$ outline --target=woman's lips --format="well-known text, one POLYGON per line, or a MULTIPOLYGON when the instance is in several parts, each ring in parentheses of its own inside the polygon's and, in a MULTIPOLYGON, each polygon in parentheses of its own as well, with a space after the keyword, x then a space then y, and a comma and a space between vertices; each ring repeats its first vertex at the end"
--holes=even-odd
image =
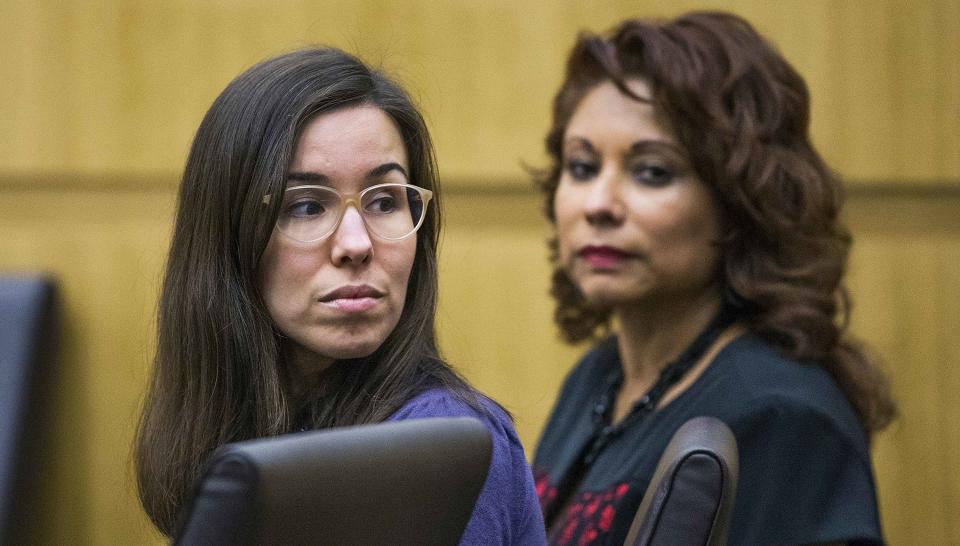
POLYGON ((361 298, 343 298, 322 302, 322 304, 344 312, 353 313, 358 313, 366 311, 375 306, 379 300, 378 298, 366 297, 361 298))
POLYGON ((634 257, 634 255, 614 247, 602 245, 590 245, 582 248, 577 255, 595 269, 611 269, 619 267, 624 262, 634 257))
POLYGON ((369 310, 377 304, 380 299, 384 296, 383 292, 369 285, 363 284, 361 285, 346 285, 336 288, 325 293, 318 298, 319 303, 337 310, 350 313, 357 313, 369 310))

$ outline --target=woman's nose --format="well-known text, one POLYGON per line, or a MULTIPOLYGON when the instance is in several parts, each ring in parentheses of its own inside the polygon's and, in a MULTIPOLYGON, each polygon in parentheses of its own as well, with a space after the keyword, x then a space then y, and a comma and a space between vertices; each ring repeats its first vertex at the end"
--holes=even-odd
POLYGON ((373 258, 373 247, 371 238, 361 215, 354 206, 348 206, 345 211, 340 223, 332 236, 333 237, 332 254, 331 258, 334 264, 340 266, 367 264, 373 258))
POLYGON ((616 173, 602 171, 588 186, 583 206, 585 217, 590 224, 599 226, 606 225, 619 225, 625 218, 625 208, 620 195, 619 181, 617 180, 616 173))

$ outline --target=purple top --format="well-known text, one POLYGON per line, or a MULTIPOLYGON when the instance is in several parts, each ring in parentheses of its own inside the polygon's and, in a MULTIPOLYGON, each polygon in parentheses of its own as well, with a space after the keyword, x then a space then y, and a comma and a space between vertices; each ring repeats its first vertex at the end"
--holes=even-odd
POLYGON ((492 434, 492 457, 486 481, 481 491, 466 529, 460 541, 460 545, 546 545, 545 529, 531 473, 521 444, 509 418, 502 409, 481 395, 480 400, 489 413, 481 414, 457 398, 447 389, 435 388, 421 393, 404 404, 388 421, 437 417, 472 417, 480 419, 492 434))

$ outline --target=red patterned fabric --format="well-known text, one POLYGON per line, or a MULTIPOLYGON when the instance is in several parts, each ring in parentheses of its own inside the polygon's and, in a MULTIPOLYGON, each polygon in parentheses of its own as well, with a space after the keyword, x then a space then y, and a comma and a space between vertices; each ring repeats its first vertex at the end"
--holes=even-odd
MULTIPOLYGON (((620 501, 629 490, 628 483, 617 483, 601 491, 583 491, 571 500, 562 513, 557 516, 550 542, 559 546, 575 545, 582 546, 604 543, 610 530, 620 501)), ((547 514, 557 500, 557 488, 550 485, 550 476, 543 472, 535 471, 536 489, 543 512, 547 514)))

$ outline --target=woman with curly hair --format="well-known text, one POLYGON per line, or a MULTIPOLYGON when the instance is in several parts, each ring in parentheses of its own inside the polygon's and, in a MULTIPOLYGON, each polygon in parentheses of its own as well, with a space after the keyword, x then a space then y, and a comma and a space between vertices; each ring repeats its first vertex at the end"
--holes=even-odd
POLYGON ((884 377, 863 348, 844 335, 850 307, 843 279, 851 238, 839 221, 841 186, 811 144, 808 134, 809 96, 802 77, 746 21, 731 14, 699 12, 664 22, 625 20, 609 36, 581 35, 569 56, 565 79, 556 97, 546 145, 552 162, 539 179, 555 234, 551 242, 556 320, 566 341, 598 341, 568 376, 539 444, 533 466, 538 490, 552 544, 621 544, 667 442, 682 423, 695 416, 710 415, 728 423, 738 441, 741 474, 730 529, 730 544, 797 544, 882 541, 869 450, 869 436, 887 425, 896 412, 884 377))

